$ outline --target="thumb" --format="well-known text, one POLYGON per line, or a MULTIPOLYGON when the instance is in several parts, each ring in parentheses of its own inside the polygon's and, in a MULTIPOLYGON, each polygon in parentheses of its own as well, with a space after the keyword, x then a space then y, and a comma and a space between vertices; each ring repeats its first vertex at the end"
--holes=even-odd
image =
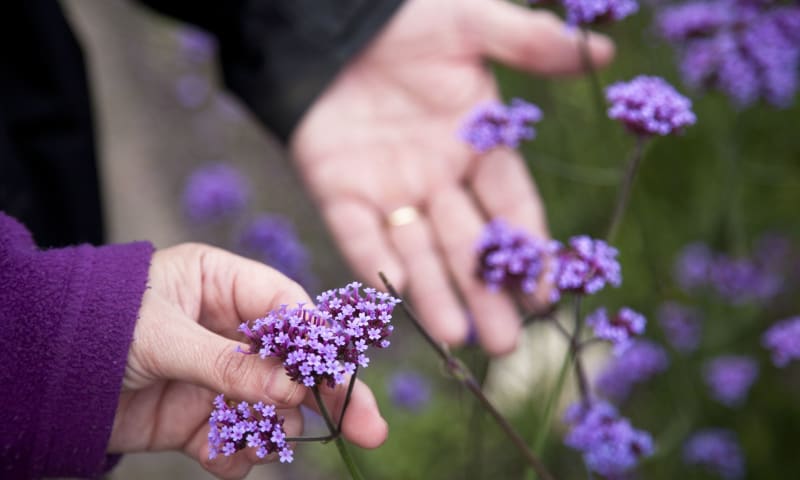
POLYGON ((222 393, 234 399, 252 402, 264 401, 282 408, 297 406, 306 394, 306 388, 288 377, 280 360, 273 358, 262 359, 258 354, 246 354, 248 346, 217 334, 194 322, 178 309, 156 294, 149 292, 145 295, 132 353, 139 352, 139 362, 144 370, 159 378, 187 382, 202 386, 216 393, 222 393))
MULTIPOLYGON (((504 1, 494 0, 477 0, 468 3, 466 23, 470 31, 474 33, 482 53, 511 66, 547 75, 579 73, 584 70, 579 49, 580 31, 576 28, 566 26, 559 18, 550 12, 533 10, 504 1)), ((588 47, 592 65, 603 66, 610 62, 614 53, 614 45, 608 37, 591 32, 588 37, 588 47)))

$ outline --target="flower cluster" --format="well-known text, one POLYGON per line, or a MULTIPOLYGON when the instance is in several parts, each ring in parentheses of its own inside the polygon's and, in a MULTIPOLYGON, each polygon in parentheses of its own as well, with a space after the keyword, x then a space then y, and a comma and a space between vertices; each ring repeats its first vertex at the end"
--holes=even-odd
POLYGON ((284 418, 277 416, 275 407, 261 402, 251 405, 246 402, 242 402, 237 405, 230 405, 224 400, 224 395, 220 394, 214 399, 214 407, 209 420, 210 430, 208 435, 209 443, 209 459, 214 459, 221 453, 225 456, 233 455, 237 451, 250 447, 256 449, 256 454, 259 458, 263 458, 272 453, 278 452, 281 463, 290 463, 293 459, 293 452, 286 440, 286 436, 283 428, 284 418))
POLYGON ((308 252, 299 239, 291 223, 286 218, 275 215, 262 215, 253 219, 246 225, 239 238, 239 247, 242 252, 271 266, 306 287, 312 282, 313 278, 310 269, 310 261, 308 252))
POLYGON ((750 388, 757 378, 759 373, 759 367, 755 360, 745 356, 726 355, 718 357, 706 363, 704 367, 704 379, 715 399, 726 406, 733 407, 740 405, 744 400, 750 388))
POLYGON ((626 399, 635 385, 646 381, 655 375, 666 370, 669 364, 667 353, 662 347, 650 341, 644 340, 637 340, 619 356, 612 359, 598 376, 596 382, 597 389, 606 397, 616 402, 620 402, 626 399))
POLYGON ((532 125, 542 120, 542 112, 537 106, 520 99, 513 99, 509 106, 495 101, 478 106, 469 116, 460 132, 461 138, 471 145, 474 150, 481 153, 486 152, 499 146, 515 148, 524 140, 530 140, 535 138, 536 132, 532 125))
POLYGON ((639 313, 627 307, 622 307, 615 315, 609 316, 605 308, 600 308, 586 318, 586 324, 593 328, 596 337, 605 340, 609 341, 615 346, 615 353, 620 354, 626 350, 630 345, 634 337, 640 335, 644 332, 646 324, 646 318, 639 313))
POLYGON ((492 289, 498 289, 502 287, 517 289, 525 293, 531 293, 535 291, 544 269, 545 259, 548 254, 552 252, 552 243, 538 240, 533 237, 522 229, 514 229, 498 218, 487 224, 478 242, 477 248, 478 254, 478 276, 492 289))
POLYGON ((306 308, 302 305, 292 309, 285 305, 250 323, 241 323, 239 330, 247 336, 251 344, 249 353, 257 354, 262 358, 273 357, 281 359, 290 378, 310 388, 324 383, 331 387, 345 382, 347 375, 352 375, 358 366, 367 367, 369 362, 366 352, 369 347, 385 348, 389 346, 388 337, 392 331, 391 319, 392 311, 398 300, 388 294, 369 288, 361 289, 360 283, 354 282, 342 288, 327 291, 317 296, 317 309, 306 308))
POLYGON ((249 191, 247 183, 239 171, 226 164, 216 163, 199 168, 191 174, 187 181, 183 194, 183 205, 185 213, 192 221, 201 222, 212 222, 238 215, 246 208, 249 191))
POLYGON ((795 359, 800 359, 800 316, 796 316, 777 323, 768 329, 762 336, 762 344, 771 351, 773 364, 779 367, 784 367, 791 361, 795 359))
POLYGON ((652 438, 649 433, 634 428, 626 418, 620 417, 616 409, 607 403, 598 401, 587 407, 582 403, 572 405, 565 415, 565 421, 572 426, 565 440, 566 445, 583 453, 584 460, 588 468, 604 476, 618 476, 630 471, 644 457, 650 456, 654 449, 652 438))
POLYGON ((391 399, 395 405, 408 410, 415 411, 419 411, 429 403, 431 394, 429 383, 424 377, 417 373, 410 371, 401 371, 392 376, 388 384, 388 392, 391 399))
POLYGON ((744 461, 742 452, 735 434, 730 431, 722 429, 706 429, 694 433, 685 443, 683 455, 686 464, 703 466, 710 472, 718 475, 727 480, 735 480, 744 477, 744 461))
POLYGON ((696 122, 696 117, 691 108, 691 101, 679 93, 662 78, 651 76, 639 76, 628 82, 618 82, 606 88, 606 98, 610 105, 608 112, 610 118, 621 121, 632 133, 643 136, 656 135, 667 135, 683 131, 685 127, 692 125, 696 122))
POLYGON ((657 314, 660 326, 663 330, 668 341, 674 348, 680 352, 686 353, 695 351, 699 345, 701 338, 701 326, 700 313, 696 310, 692 308, 684 306, 676 302, 671 301, 663 303, 659 308, 657 314))
POLYGON ((638 11, 638 3, 634 0, 563 0, 563 4, 566 14, 566 20, 569 25, 574 26, 582 26, 603 23, 613 21, 618 21, 638 11))
POLYGON ((593 294, 600 291, 607 283, 616 287, 621 284, 622 279, 620 266, 617 260, 618 251, 601 240, 593 239, 587 236, 577 236, 571 238, 567 245, 558 245, 555 254, 552 276, 554 287, 551 300, 557 301, 564 292, 584 294, 593 294))
POLYGON ((784 107, 790 105, 798 86, 798 70, 800 60, 800 6, 777 6, 772 2, 756 2, 729 0, 714 0, 706 2, 696 2, 664 8, 658 19, 658 29, 663 37, 677 46, 681 57, 681 72, 685 82, 693 88, 717 88, 730 96, 738 106, 747 106, 762 98, 775 106, 784 107))

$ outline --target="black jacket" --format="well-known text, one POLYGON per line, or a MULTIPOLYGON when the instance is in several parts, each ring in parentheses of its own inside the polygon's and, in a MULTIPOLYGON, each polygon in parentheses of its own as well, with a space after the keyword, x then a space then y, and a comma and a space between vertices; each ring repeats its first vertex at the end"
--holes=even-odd
MULTIPOLYGON (((14 0, 0 3, 0 209, 21 220, 31 230, 39 246, 48 247, 87 242, 98 244, 103 242, 102 215, 89 91, 81 50, 56 0, 14 0)), ((201 27, 217 37, 224 80, 228 87, 241 98, 266 125, 285 141, 305 111, 343 65, 359 52, 394 12, 401 0, 140 0, 153 9, 201 27)))

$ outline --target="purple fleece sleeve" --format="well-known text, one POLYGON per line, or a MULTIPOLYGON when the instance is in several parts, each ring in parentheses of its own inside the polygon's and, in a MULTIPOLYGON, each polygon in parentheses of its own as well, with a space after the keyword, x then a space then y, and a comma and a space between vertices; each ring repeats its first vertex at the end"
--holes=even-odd
POLYGON ((37 249, 27 230, 15 220, 0 212, 0 406, 0 478, 35 478, 45 476, 97 476, 106 468, 106 449, 112 427, 133 330, 144 291, 153 247, 148 242, 96 247, 87 245, 42 251, 37 249))

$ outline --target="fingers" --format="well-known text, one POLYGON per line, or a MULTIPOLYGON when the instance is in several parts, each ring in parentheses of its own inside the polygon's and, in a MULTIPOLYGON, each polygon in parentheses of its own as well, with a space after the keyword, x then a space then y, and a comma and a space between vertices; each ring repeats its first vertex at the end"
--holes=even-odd
POLYGON ((405 265, 409 281, 406 290, 415 307, 423 325, 433 337, 449 344, 460 344, 465 341, 468 331, 468 325, 466 314, 452 288, 445 264, 436 246, 436 242, 427 220, 421 217, 406 225, 390 227, 389 235, 395 248, 405 265))
POLYGON ((390 247, 388 238, 383 228, 382 222, 374 210, 366 205, 354 200, 340 200, 324 207, 324 217, 348 263, 354 267, 358 275, 371 285, 381 285, 378 275, 380 271, 384 272, 394 285, 402 289, 406 281, 405 272, 399 260, 390 247))
MULTIPOLYGON (((484 53, 504 63, 541 74, 569 74, 582 72, 583 67, 578 44, 580 33, 577 29, 568 27, 553 14, 549 12, 533 10, 497 0, 476 0, 469 3, 465 11, 466 15, 465 23, 484 53)), ((615 54, 613 44, 606 36, 591 33, 589 37, 589 51, 593 66, 605 66, 615 54)))
POLYGON ((521 327, 521 320, 511 299, 505 294, 489 291, 476 275, 477 261, 475 245, 484 225, 484 220, 464 190, 455 186, 438 193, 432 200, 429 210, 435 231, 450 268, 475 320, 475 325, 480 342, 488 353, 495 355, 508 353, 515 348, 521 327))
MULTIPOLYGON (((385 441, 388 435, 388 425, 380 414, 376 400, 370 389, 361 381, 357 379, 342 424, 342 432, 349 441, 363 448, 377 448, 385 441)), ((325 387, 320 387, 321 396, 334 422, 338 423, 340 413, 346 396, 347 384, 342 384, 333 389, 325 387)), ((309 393, 303 403, 320 414, 320 410, 313 395, 309 393)))

